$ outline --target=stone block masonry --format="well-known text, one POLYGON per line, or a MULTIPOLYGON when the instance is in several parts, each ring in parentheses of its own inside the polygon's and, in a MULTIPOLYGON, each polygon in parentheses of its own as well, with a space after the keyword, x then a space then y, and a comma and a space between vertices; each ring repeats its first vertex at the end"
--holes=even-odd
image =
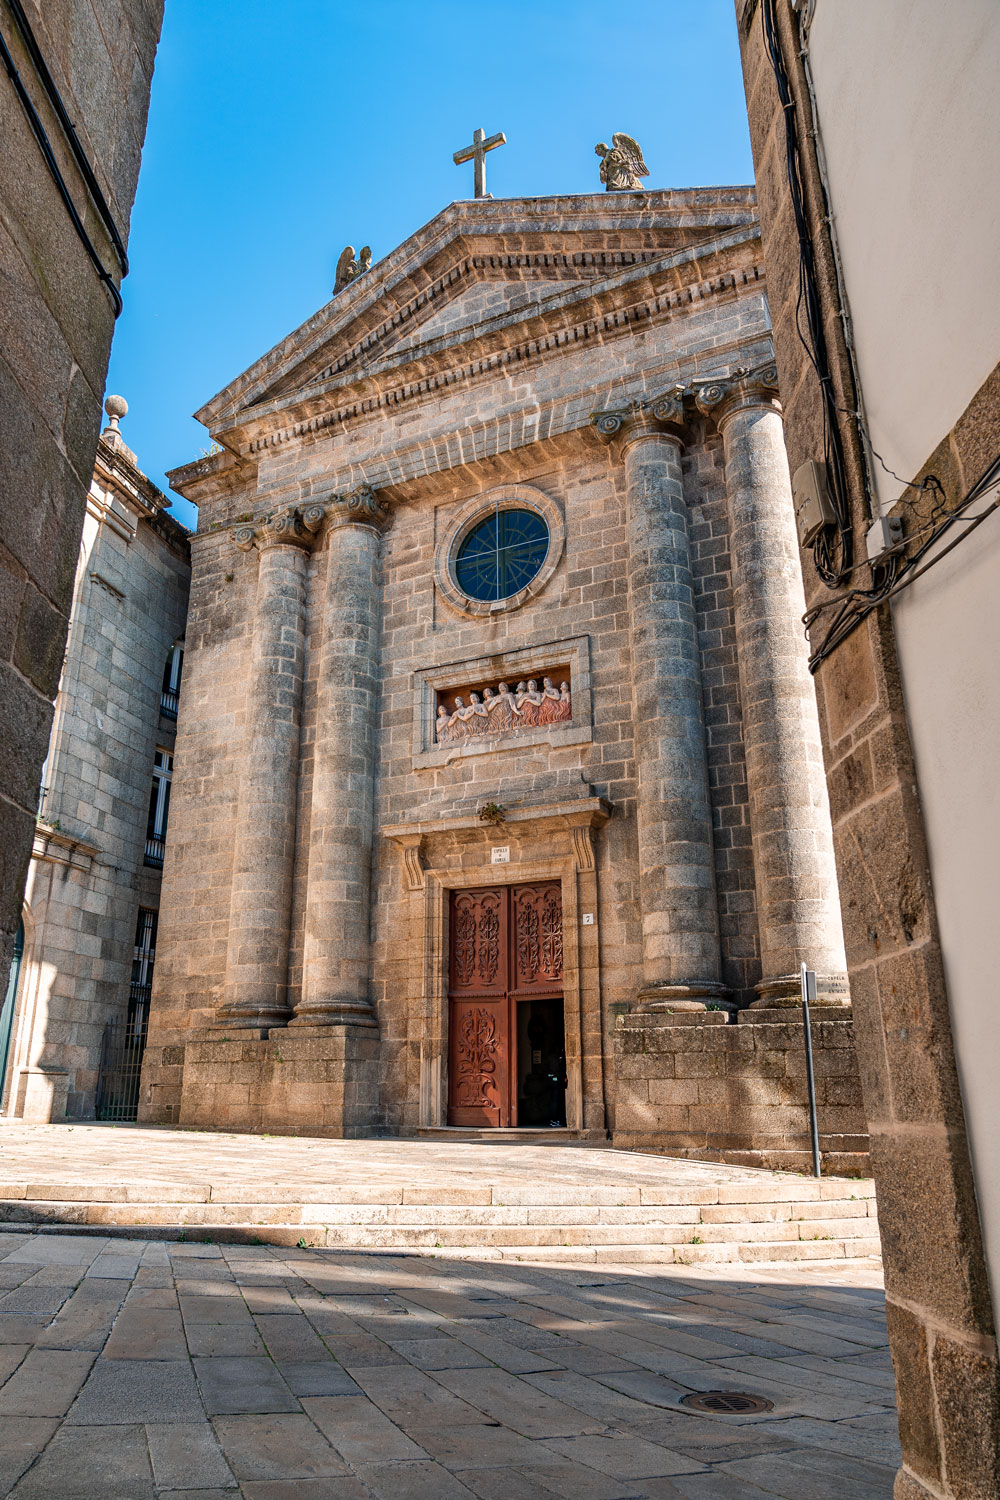
MULTIPOLYGON (((741 1165, 802 1172, 811 1170, 810 1142, 803 1025, 792 1011, 775 1011, 759 1022, 761 1012, 750 1010, 737 1025, 726 1025, 723 1012, 621 1016, 614 1035, 617 1090, 614 1145, 625 1148, 741 1165)), ((831 1008, 822 1008, 823 1019, 813 1021, 812 1034, 820 1144, 826 1173, 868 1175, 868 1139, 851 1022, 831 1008)))

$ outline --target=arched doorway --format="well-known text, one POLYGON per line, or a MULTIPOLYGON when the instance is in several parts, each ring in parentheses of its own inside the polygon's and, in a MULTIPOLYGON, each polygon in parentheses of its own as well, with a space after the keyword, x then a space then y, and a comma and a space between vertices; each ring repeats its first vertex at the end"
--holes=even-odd
POLYGON ((15 938, 14 950, 6 993, 0 1013, 0 1104, 2 1104, 3 1087, 6 1076, 13 1025, 15 1004, 25 943, 25 931, 23 918, 19 923, 15 938))

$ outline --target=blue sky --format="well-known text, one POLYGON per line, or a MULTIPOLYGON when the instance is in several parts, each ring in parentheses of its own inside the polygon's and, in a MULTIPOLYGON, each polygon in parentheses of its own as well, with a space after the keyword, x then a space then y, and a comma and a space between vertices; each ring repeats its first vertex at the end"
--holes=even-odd
MULTIPOLYGON (((166 489, 164 471, 199 456, 211 439, 190 414, 330 298, 337 258, 345 244, 371 244, 376 262, 454 199, 472 196, 472 165, 454 166, 451 154, 470 142, 474 128, 506 132, 508 144, 487 157, 487 188, 497 197, 600 191, 595 143, 623 129, 642 144, 653 188, 752 182, 752 171, 732 0, 413 0, 167 0, 129 250, 132 265, 112 352, 107 389, 124 395, 131 407, 122 432, 152 480, 166 489)), ((174 514, 194 525, 194 509, 175 497, 174 514)))

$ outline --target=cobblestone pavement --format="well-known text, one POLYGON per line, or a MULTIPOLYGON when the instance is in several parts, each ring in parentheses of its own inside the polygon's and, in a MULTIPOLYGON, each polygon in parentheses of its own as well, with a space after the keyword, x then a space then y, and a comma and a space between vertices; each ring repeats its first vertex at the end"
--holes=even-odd
POLYGON ((106 1238, 87 1234, 7 1232, 0 1241, 0 1494, 25 1500, 419 1500, 640 1500, 763 1500, 890 1500, 898 1454, 879 1268, 862 1260, 795 1268, 574 1266, 106 1238), (687 1392, 719 1389, 752 1392, 774 1403, 762 1416, 704 1416, 678 1405, 687 1392))

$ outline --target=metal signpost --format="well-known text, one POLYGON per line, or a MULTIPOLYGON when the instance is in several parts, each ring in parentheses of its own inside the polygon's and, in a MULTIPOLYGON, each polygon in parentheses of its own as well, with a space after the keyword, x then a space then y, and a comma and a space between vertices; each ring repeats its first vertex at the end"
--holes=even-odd
POLYGON ((801 980, 801 994, 803 1011, 808 1100, 813 1168, 814 1174, 817 1178, 821 1176, 821 1165, 819 1143, 811 1036, 810 1001, 815 1003, 817 998, 816 975, 814 971, 809 970, 803 961, 800 968, 801 980))

